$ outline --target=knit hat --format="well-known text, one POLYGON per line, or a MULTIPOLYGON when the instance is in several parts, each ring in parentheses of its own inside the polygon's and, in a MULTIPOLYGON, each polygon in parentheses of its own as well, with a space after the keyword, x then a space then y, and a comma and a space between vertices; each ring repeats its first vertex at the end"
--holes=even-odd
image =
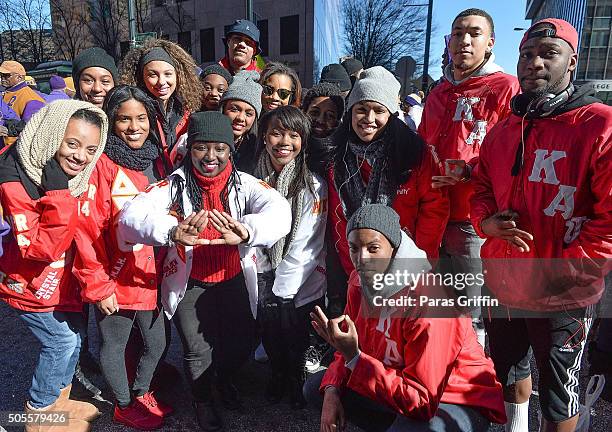
POLYGON ((243 101, 251 105, 255 109, 258 119, 260 115, 262 108, 261 96, 262 92, 262 86, 258 83, 259 75, 256 71, 243 71, 238 72, 233 78, 233 81, 226 92, 222 95, 221 103, 222 103, 228 100, 238 100, 243 101))
POLYGON ((229 71, 220 65, 215 63, 204 68, 202 68, 202 71, 199 76, 202 81, 205 77, 212 74, 220 75, 225 79, 228 84, 228 86, 232 84, 233 80, 233 76, 229 72, 229 71))
POLYGON ((107 117, 103 110, 87 102, 74 100, 58 100, 41 108, 26 124, 15 145, 20 164, 33 183, 40 187, 43 171, 48 161, 54 157, 64 138, 66 128, 71 117, 76 111, 83 109, 93 112, 103 120, 100 133, 100 142, 91 162, 78 174, 69 180, 69 189, 72 196, 77 197, 88 189, 89 179, 98 159, 103 152, 107 138, 108 124, 107 117))
POLYGON ((107 54, 105 50, 99 47, 92 47, 81 52, 72 62, 72 76, 77 88, 77 94, 78 92, 78 85, 82 71, 90 67, 100 67, 110 72, 113 78, 114 83, 118 85, 118 71, 114 58, 107 54))
POLYGON ((220 142, 228 144, 232 152, 235 150, 234 143, 234 138, 232 126, 230 119, 219 111, 209 111, 205 112, 197 112, 191 115, 189 119, 188 136, 187 140, 190 147, 195 141, 204 142, 220 142))
POLYGON ((54 75, 50 77, 49 82, 50 88, 53 90, 57 90, 66 88, 66 84, 64 80, 60 76, 54 75))
POLYGON ((340 64, 345 68, 345 69, 349 75, 351 75, 363 69, 363 65, 362 62, 357 59, 353 58, 349 58, 345 60, 340 64))
POLYGON ((363 71, 359 80, 356 81, 348 99, 348 109, 351 109, 355 103, 363 101, 372 101, 377 102, 383 105, 393 114, 399 111, 398 100, 398 95, 401 88, 400 84, 391 72, 381 66, 374 66, 363 71))
POLYGON ((259 42, 260 35, 260 31, 256 25, 256 24, 248 20, 239 19, 229 26, 227 30, 223 39, 224 46, 227 44, 227 40, 231 34, 240 34, 244 35, 248 37, 254 41, 256 45, 256 55, 262 52, 259 42))
POLYGON ((144 67, 147 64, 154 61, 162 61, 168 63, 174 67, 175 65, 174 59, 169 54, 164 48, 155 46, 151 48, 142 55, 139 61, 138 68, 141 72, 144 67))
POLYGON ((573 50, 575 52, 577 52, 578 40, 578 34, 575 28, 568 22, 562 19, 550 18, 546 18, 535 23, 526 31, 520 43, 519 50, 527 40, 536 37, 552 37, 559 38, 567 42, 573 50), (535 27, 545 23, 551 25, 555 30, 546 29, 536 32, 532 32, 535 27))
POLYGON ((406 103, 411 106, 421 105, 422 100, 420 96, 414 93, 412 93, 404 97, 405 104, 406 103))
POLYGON ((312 88, 307 91, 302 101, 302 109, 305 113, 314 99, 318 97, 329 97, 336 106, 339 119, 344 111, 344 100, 341 95, 341 92, 337 85, 322 82, 313 86, 312 88))
POLYGON ((350 232, 356 229, 371 229, 379 232, 385 236, 389 241, 394 249, 399 248, 401 241, 401 229, 399 216, 394 209, 383 204, 368 204, 357 209, 347 223, 346 233, 348 237, 350 232))
POLYGON ((322 69, 320 82, 324 82, 331 83, 338 85, 341 91, 350 91, 352 86, 351 81, 349 75, 343 66, 339 64, 329 64, 322 69))

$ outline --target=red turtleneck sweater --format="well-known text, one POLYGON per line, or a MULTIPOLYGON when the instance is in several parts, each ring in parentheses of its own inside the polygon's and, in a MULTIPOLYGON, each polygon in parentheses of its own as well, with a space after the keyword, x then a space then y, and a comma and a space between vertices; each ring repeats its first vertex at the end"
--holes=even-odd
MULTIPOLYGON (((217 245, 195 246, 193 254, 193 263, 191 273, 191 278, 208 283, 217 283, 229 280, 236 276, 241 270, 240 256, 237 246, 217 245)), ((216 209, 221 212, 225 211, 221 199, 221 193, 228 180, 232 170, 229 160, 226 168, 215 177, 204 177, 194 166, 193 173, 202 191, 202 208, 209 211, 216 209)), ((221 234, 209 222, 198 238, 211 240, 220 238, 221 234)))

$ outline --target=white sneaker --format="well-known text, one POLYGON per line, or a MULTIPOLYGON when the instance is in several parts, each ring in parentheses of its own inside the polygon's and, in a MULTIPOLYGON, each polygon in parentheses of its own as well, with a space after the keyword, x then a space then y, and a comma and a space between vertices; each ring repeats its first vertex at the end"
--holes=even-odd
POLYGON ((305 354, 305 368, 307 372, 314 373, 319 369, 321 365, 321 361, 323 353, 315 346, 310 346, 305 354))

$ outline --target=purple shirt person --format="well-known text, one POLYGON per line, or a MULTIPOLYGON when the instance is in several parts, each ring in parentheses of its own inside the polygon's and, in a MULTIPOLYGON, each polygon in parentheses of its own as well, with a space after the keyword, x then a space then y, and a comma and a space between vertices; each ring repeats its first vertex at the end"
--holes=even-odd
POLYGON ((5 125, 5 120, 19 120, 19 116, 0 98, 0 148, 4 146, 4 137, 8 135, 8 130, 5 125))
POLYGON ((70 97, 65 93, 66 85, 64 80, 60 77, 56 75, 50 76, 49 84, 52 91, 47 95, 45 95, 45 99, 47 103, 50 103, 57 100, 70 99, 70 97))

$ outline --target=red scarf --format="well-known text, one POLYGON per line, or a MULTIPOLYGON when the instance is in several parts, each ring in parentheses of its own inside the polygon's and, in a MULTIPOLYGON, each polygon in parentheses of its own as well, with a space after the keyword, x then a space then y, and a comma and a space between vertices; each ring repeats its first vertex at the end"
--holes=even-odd
MULTIPOLYGON (((229 280, 236 276, 241 270, 240 255, 237 246, 217 245, 195 246, 193 254, 193 261, 191 273, 192 278, 202 282, 217 283, 229 280)), ((215 209, 221 212, 225 211, 221 199, 221 194, 230 176, 232 169, 231 162, 229 161, 223 171, 214 177, 205 177, 193 166, 192 171, 198 184, 202 190, 202 206, 204 210, 211 210, 215 209)), ((211 240, 221 238, 221 234, 209 223, 198 237, 211 240)))

